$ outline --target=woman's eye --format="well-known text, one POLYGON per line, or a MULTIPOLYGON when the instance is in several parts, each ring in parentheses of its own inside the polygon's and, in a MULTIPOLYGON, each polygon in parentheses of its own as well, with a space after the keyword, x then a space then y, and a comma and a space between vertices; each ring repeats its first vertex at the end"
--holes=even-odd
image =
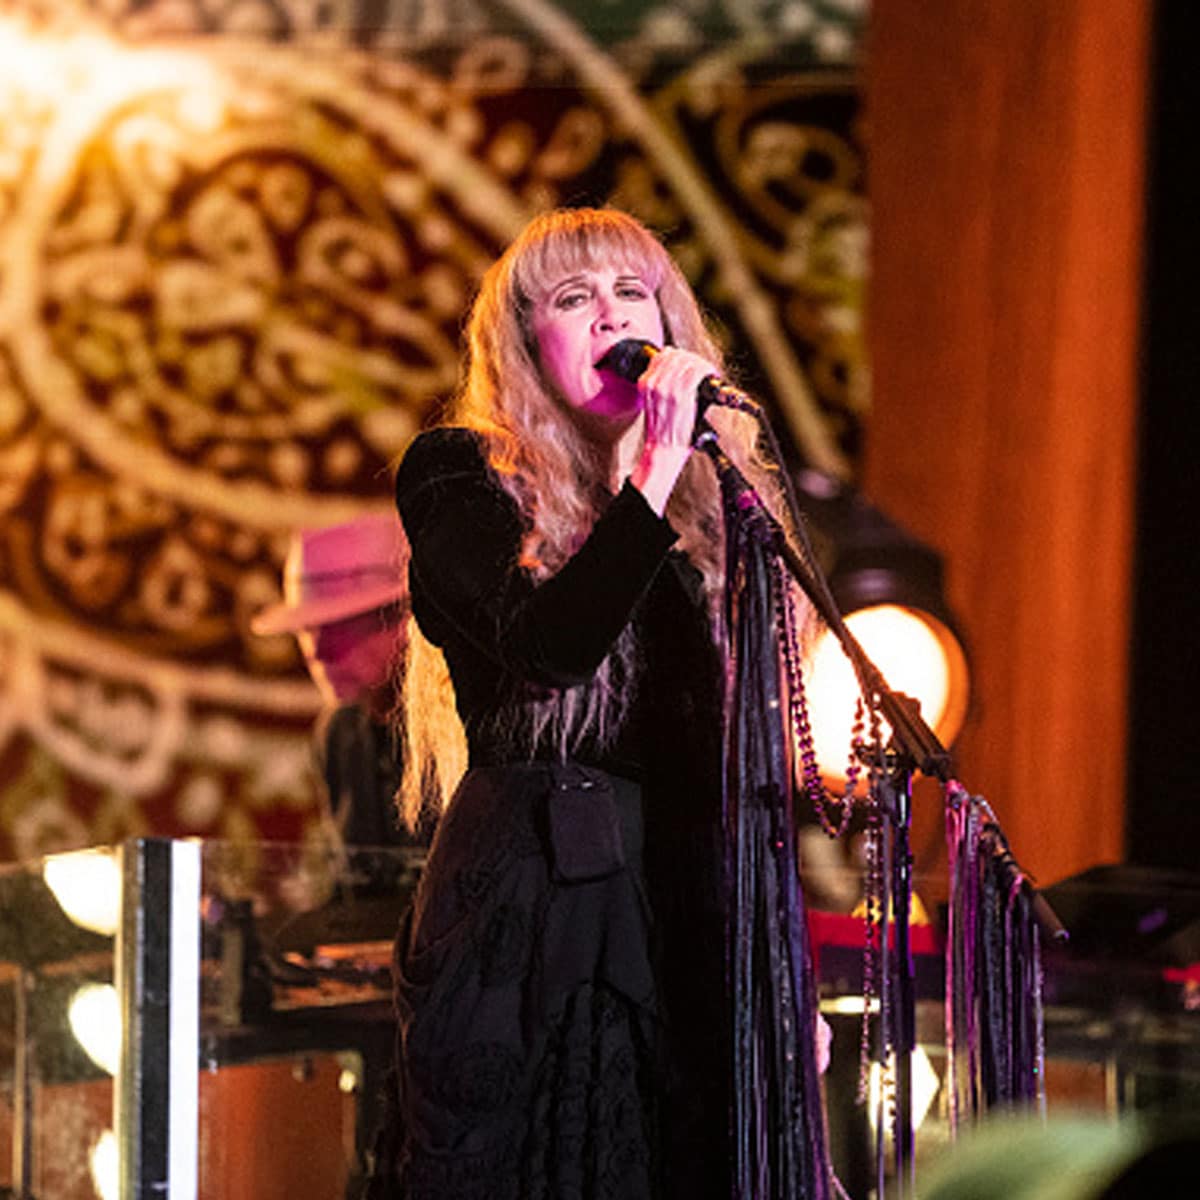
POLYGON ((648 297, 648 292, 642 287, 638 285, 626 285, 618 290, 618 294, 622 299, 643 300, 648 297))
POLYGON ((592 294, 592 290, 581 283, 573 287, 566 287, 554 296, 554 308, 576 308, 582 304, 587 304, 588 298, 592 294))

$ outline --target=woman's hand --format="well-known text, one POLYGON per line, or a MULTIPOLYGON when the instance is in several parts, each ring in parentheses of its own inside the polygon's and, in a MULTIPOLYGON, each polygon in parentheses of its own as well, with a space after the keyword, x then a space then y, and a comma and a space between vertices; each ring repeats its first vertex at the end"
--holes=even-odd
POLYGON ((674 347, 666 347, 652 357, 649 365, 637 381, 644 417, 642 450, 629 479, 658 514, 662 515, 679 476, 692 452, 697 412, 697 393, 704 379, 718 374, 718 369, 700 355, 674 347))

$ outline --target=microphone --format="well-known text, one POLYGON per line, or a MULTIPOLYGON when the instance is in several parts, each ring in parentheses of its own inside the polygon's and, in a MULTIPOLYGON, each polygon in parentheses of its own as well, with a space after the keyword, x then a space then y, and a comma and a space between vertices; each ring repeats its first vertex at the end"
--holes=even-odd
MULTIPOLYGON (((609 348, 594 365, 598 369, 608 370, 630 382, 635 382, 645 372, 654 356, 660 352, 659 347, 644 339, 629 338, 619 341, 609 348)), ((761 406, 745 392, 715 375, 709 375, 697 387, 697 423, 703 420, 706 410, 713 406, 730 408, 761 417, 761 406)))

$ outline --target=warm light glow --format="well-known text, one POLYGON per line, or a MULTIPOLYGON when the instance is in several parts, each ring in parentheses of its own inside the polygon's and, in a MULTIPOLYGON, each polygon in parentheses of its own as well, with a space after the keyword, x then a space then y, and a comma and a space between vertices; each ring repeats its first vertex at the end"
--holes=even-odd
POLYGON ((106 849, 89 849, 46 857, 42 867, 44 881, 66 915, 76 926, 107 936, 115 936, 120 916, 121 876, 115 853, 106 849))
POLYGON ((116 1075, 119 1060, 121 1039, 121 1019, 119 999, 115 988, 112 984, 88 983, 80 987, 71 998, 68 1008, 68 1019, 72 1032, 93 1063, 110 1075, 116 1075))
MULTIPOLYGON (((822 998, 819 1003, 820 1010, 823 1014, 845 1016, 862 1016, 867 1006, 867 1002, 863 996, 846 994, 822 998)), ((873 1015, 879 1011, 879 1003, 877 998, 872 997, 869 1004, 869 1010, 873 1015)))
MULTIPOLYGON (((926 1051, 919 1044, 913 1051, 911 1057, 911 1119, 914 1132, 919 1129, 927 1115, 940 1086, 940 1082, 926 1051)), ((872 1130, 877 1132, 881 1097, 885 1102, 884 1120, 890 1123, 892 1103, 894 1099, 895 1079, 895 1055, 889 1057, 886 1072, 879 1062, 872 1062, 868 1082, 868 1117, 872 1130)))
POLYGON ((218 72, 202 56, 173 49, 130 47, 98 29, 38 31, 13 18, 0 18, 0 85, 49 100, 60 107, 72 98, 87 105, 91 115, 117 107, 122 101, 149 91, 193 89, 197 94, 196 109, 210 125, 222 91, 218 72))
MULTIPOLYGON (((957 641, 945 626, 925 613, 889 604, 854 611, 846 617, 846 625, 893 690, 919 700, 922 716, 945 746, 949 746, 961 727, 966 710, 967 678, 965 658, 957 641)), ((845 775, 855 707, 859 692, 855 674, 836 637, 827 632, 821 636, 813 655, 806 688, 816 754, 825 778, 834 784, 845 775)), ((883 731, 885 743, 889 732, 885 723, 883 731)))
POLYGON ((111 1130, 105 1130, 94 1143, 89 1154, 89 1164, 93 1185, 99 1200, 117 1200, 119 1192, 119 1150, 115 1133, 111 1130))

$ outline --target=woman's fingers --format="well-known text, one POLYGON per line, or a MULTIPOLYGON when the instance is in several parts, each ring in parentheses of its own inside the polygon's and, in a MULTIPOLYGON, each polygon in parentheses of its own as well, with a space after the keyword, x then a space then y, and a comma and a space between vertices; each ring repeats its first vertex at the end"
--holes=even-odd
POLYGON ((669 346, 654 357, 637 383, 642 393, 646 422, 646 440, 658 444, 690 444, 696 420, 697 393, 704 379, 718 372, 712 363, 691 352, 669 346))

